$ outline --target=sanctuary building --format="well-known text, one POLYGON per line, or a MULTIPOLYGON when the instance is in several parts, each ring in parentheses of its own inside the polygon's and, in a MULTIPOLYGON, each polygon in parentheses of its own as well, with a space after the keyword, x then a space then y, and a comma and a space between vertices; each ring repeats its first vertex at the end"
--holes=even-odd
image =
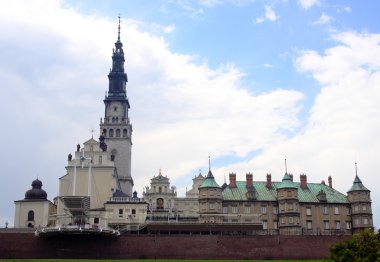
POLYGON ((220 186, 216 181, 210 167, 207 176, 200 174, 194 176, 191 189, 187 190, 185 197, 178 197, 176 187, 170 185, 170 179, 159 171, 145 188, 141 198, 133 190, 133 181, 131 169, 132 135, 132 126, 128 114, 130 107, 126 87, 128 80, 124 67, 125 60, 122 42, 120 40, 120 21, 119 19, 118 36, 112 54, 112 67, 108 77, 109 81, 108 92, 104 99, 105 111, 104 116, 100 121, 100 136, 98 141, 92 137, 81 145, 77 145, 75 152, 67 156, 66 174, 59 178, 59 193, 52 202, 47 199, 47 194, 42 188, 42 182, 38 179, 32 182, 32 188, 25 193, 25 199, 15 201, 15 227, 44 228, 38 232, 46 232, 50 229, 62 232, 65 228, 100 232, 109 228, 123 232, 146 232, 153 231, 182 233, 203 232, 206 225, 210 233, 214 231, 231 233, 297 235, 352 234, 366 228, 373 229, 373 223, 370 190, 365 187, 356 172, 352 187, 345 194, 334 189, 331 176, 326 182, 317 183, 309 182, 306 174, 301 174, 296 182, 292 174, 285 172, 281 181, 272 181, 272 175, 267 173, 264 180, 259 180, 259 175, 247 174, 244 181, 237 181, 235 173, 229 173, 229 182, 220 186))

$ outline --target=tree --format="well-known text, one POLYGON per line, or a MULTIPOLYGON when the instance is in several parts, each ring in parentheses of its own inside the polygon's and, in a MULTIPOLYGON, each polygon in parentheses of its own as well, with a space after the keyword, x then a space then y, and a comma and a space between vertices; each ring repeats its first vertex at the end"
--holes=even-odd
POLYGON ((330 258, 332 261, 341 262, 349 261, 356 262, 380 262, 380 243, 378 239, 376 234, 366 229, 359 233, 353 235, 351 239, 334 245, 330 249, 330 258))

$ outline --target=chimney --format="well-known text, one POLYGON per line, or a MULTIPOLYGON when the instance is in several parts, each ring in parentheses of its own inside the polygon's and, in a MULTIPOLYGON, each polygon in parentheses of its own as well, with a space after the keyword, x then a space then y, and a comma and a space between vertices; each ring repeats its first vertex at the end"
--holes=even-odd
POLYGON ((332 188, 332 178, 330 175, 328 178, 329 187, 332 188))
POLYGON ((292 183, 293 181, 293 174, 289 174, 289 176, 291 180, 292 183))
POLYGON ((302 189, 307 189, 307 176, 305 174, 301 174, 300 177, 300 185, 302 189))
POLYGON ((246 176, 246 187, 248 188, 252 188, 253 186, 253 175, 251 173, 247 173, 246 176))
POLYGON ((267 174, 267 182, 266 187, 269 189, 271 189, 272 186, 271 181, 271 174, 267 174))
POLYGON ((231 188, 236 188, 236 173, 230 173, 229 176, 229 181, 230 179, 229 186, 231 188))

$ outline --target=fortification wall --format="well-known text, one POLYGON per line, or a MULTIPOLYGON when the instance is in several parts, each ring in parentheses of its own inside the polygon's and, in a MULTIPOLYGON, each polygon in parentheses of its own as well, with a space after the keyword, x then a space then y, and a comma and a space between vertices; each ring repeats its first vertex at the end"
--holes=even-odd
POLYGON ((31 233, 14 232, 10 233, 0 232, 0 258, 63 258, 114 259, 158 258, 165 259, 318 259, 327 257, 329 248, 334 243, 346 240, 350 236, 233 236, 201 235, 123 235, 117 238, 86 237, 70 236, 50 238, 45 239, 36 237, 31 233))

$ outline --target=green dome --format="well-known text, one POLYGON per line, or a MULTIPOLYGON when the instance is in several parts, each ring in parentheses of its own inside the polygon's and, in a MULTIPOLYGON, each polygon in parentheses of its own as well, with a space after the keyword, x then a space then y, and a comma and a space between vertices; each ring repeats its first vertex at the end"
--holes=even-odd
POLYGON ((220 187, 215 180, 213 175, 210 169, 208 173, 208 174, 202 184, 199 188, 220 188, 220 187))
POLYGON ((287 174, 289 173, 285 173, 285 174, 280 185, 276 188, 279 189, 283 189, 288 188, 293 189, 297 189, 297 186, 292 182, 291 177, 287 174))

